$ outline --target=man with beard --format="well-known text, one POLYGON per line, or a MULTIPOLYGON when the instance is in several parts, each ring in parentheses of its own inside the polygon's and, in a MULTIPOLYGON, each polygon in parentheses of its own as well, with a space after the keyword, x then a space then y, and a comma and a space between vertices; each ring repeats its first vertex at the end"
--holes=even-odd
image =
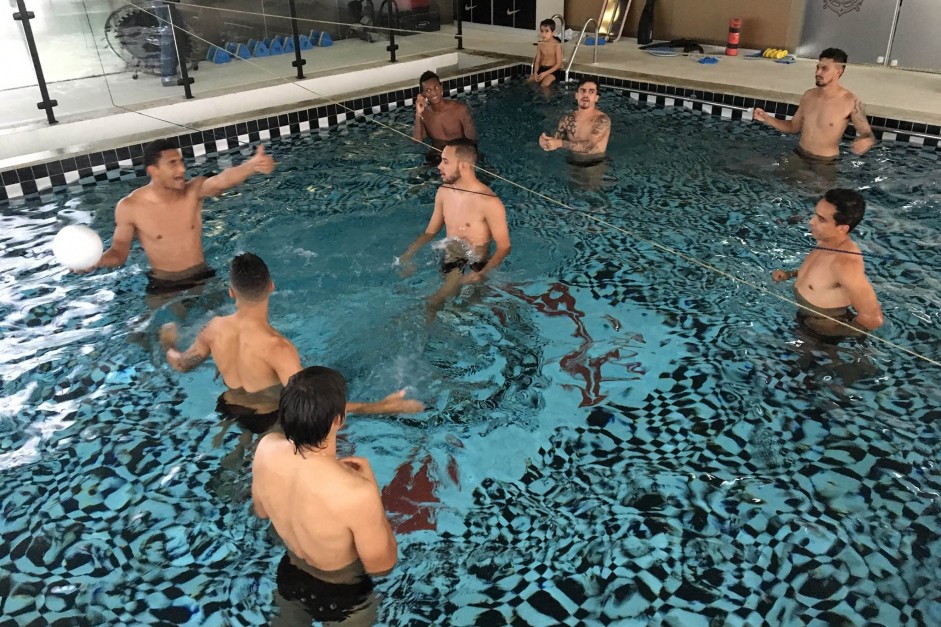
POLYGON ((416 98, 416 113, 413 131, 413 139, 422 142, 428 138, 434 147, 440 148, 447 142, 465 137, 476 145, 478 137, 469 109, 465 104, 444 98, 442 85, 438 75, 428 70, 420 76, 420 92, 416 98))
POLYGON ((276 163, 260 144, 254 156, 240 165, 228 168, 215 176, 186 179, 186 168, 178 146, 170 140, 159 140, 146 145, 144 151, 144 164, 150 179, 149 184, 132 192, 118 203, 115 210, 115 229, 110 248, 105 252, 95 268, 122 266, 128 256, 135 235, 140 241, 151 267, 147 289, 149 294, 168 294, 200 285, 216 274, 205 262, 202 243, 202 206, 205 198, 216 196, 257 174, 271 174, 276 163))
POLYGON ((833 163, 839 158, 839 143, 850 121, 856 130, 856 137, 852 143, 851 150, 855 155, 862 155, 875 144, 875 138, 866 117, 862 102, 851 92, 838 83, 844 72, 848 57, 844 51, 829 47, 820 54, 815 75, 816 86, 803 94, 798 109, 791 120, 781 120, 756 107, 753 111, 753 119, 784 133, 801 133, 799 143, 794 152, 805 161, 811 163, 833 163))
POLYGON ((429 300, 429 317, 433 318, 446 300, 457 293, 464 284, 480 282, 510 254, 511 246, 504 205, 489 187, 477 179, 475 169, 477 150, 473 142, 467 139, 460 139, 448 143, 442 152, 438 168, 443 183, 437 191, 433 214, 425 232, 412 243, 400 259, 408 273, 408 262, 420 248, 433 239, 444 225, 447 236, 443 243, 444 257, 441 270, 445 277, 444 285, 429 300), (496 251, 490 256, 490 242, 496 242, 496 251), (470 269, 470 274, 463 276, 464 269, 470 269))
POLYGON ((797 278, 794 286, 795 300, 802 306, 797 316, 802 324, 818 334, 829 337, 859 335, 860 331, 869 332, 883 324, 883 314, 876 295, 865 273, 862 253, 849 234, 862 219, 866 202, 858 192, 846 189, 830 189, 817 204, 810 220, 811 235, 818 244, 806 257, 799 269, 790 271, 774 270, 771 276, 775 282, 797 278))
POLYGON ((551 137, 543 132, 539 139, 540 146, 547 151, 553 151, 562 148, 569 149, 573 162, 594 164, 604 160, 606 148, 610 137, 611 123, 610 118, 598 109, 599 91, 598 83, 592 78, 584 78, 578 82, 576 93, 577 109, 561 118, 557 129, 551 137))

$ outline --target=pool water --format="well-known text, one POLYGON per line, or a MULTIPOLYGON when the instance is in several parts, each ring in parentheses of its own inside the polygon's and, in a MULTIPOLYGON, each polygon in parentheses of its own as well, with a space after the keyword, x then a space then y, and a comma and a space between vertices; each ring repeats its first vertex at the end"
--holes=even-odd
MULTIPOLYGON (((535 141, 573 106, 571 89, 546 95, 517 82, 468 96, 480 132, 484 175, 507 206, 514 251, 485 286, 468 288, 427 325, 424 301, 441 283, 431 247, 417 255, 418 272, 401 279, 397 258, 428 223, 438 179, 415 147, 387 127, 409 133, 413 112, 402 109, 327 131, 271 143, 278 174, 254 179, 205 205, 206 259, 220 271, 240 251, 254 251, 269 263, 276 286, 271 322, 297 345, 304 363, 330 365, 347 375, 353 400, 374 400, 406 385, 429 409, 414 416, 351 418, 339 450, 371 459, 399 540, 400 564, 381 584, 380 622, 390 625, 759 625, 848 624, 935 625, 941 623, 941 420, 940 367, 879 340, 819 344, 797 329, 788 286, 771 284, 770 269, 795 267, 811 246, 806 221, 829 180, 785 165, 793 141, 751 124, 633 103, 627 94, 604 90, 600 105, 614 120, 607 172, 587 177, 535 141)), ((65 223, 83 222, 111 236, 114 204, 144 179, 2 207, 0 470, 0 596, 5 624, 267 625, 274 611, 275 568, 284 550, 249 505, 251 441, 213 411, 222 386, 210 364, 183 376, 168 369, 155 342, 160 323, 177 320, 186 344, 210 317, 232 311, 223 280, 152 310, 144 299, 145 259, 138 248, 122 269, 75 277, 58 268, 47 248, 65 223)), ((840 164, 834 183, 862 190, 870 206, 856 233, 887 320, 876 336, 937 361, 941 336, 941 193, 937 153, 887 143, 840 164)), ((192 163, 191 176, 245 158, 243 154, 192 163)))

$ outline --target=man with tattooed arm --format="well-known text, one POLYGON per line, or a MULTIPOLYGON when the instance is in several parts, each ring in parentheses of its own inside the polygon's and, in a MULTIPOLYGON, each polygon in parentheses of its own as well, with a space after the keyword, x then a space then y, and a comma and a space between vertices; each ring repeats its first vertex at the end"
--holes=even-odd
POLYGON ((800 133, 799 145, 794 150, 806 163, 833 163, 840 157, 839 144, 848 124, 852 123, 857 133, 851 145, 851 152, 860 156, 870 149, 876 142, 860 99, 840 84, 848 58, 844 51, 834 48, 827 48, 820 54, 815 74, 815 87, 804 93, 796 112, 790 120, 779 119, 760 108, 754 108, 753 119, 784 133, 800 133))
POLYGON ((576 94, 577 109, 563 116, 553 136, 543 133, 539 139, 540 146, 546 151, 553 151, 563 147, 571 152, 572 161, 596 163, 604 160, 606 148, 610 137, 611 123, 610 118, 598 109, 599 91, 598 82, 589 78, 584 78, 578 83, 576 94))

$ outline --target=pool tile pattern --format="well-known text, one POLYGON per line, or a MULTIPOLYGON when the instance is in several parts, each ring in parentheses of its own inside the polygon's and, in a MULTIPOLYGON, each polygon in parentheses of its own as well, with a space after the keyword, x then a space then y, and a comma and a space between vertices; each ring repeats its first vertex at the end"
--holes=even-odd
MULTIPOLYGON (((223 152, 241 145, 335 127, 350 120, 413 104, 413 90, 397 90, 389 92, 243 122, 177 136, 185 157, 199 157, 223 152)), ((0 172, 0 201, 66 192, 70 186, 91 186, 107 180, 128 180, 143 176, 143 145, 135 144, 110 150, 75 156, 52 162, 0 172)), ((617 78, 592 75, 605 87, 627 91, 633 100, 661 107, 677 107, 734 120, 751 120, 750 108, 760 107, 782 119, 792 117, 798 105, 697 89, 617 78)), ((869 116, 877 139, 913 144, 936 151, 941 140, 941 126, 888 118, 869 116)), ((529 64, 516 64, 445 80, 444 86, 451 96, 486 88, 529 73, 529 64)), ((574 72, 569 77, 575 80, 590 75, 574 72)), ((846 135, 851 138, 856 131, 850 126, 846 135)))

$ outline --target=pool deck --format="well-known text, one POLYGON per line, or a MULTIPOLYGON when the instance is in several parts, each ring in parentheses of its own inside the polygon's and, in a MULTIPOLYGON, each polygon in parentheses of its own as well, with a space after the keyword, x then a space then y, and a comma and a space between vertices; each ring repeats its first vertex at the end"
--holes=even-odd
MULTIPOLYGON (((52 126, 34 121, 0 131, 0 171, 30 165, 85 151, 122 146, 180 132, 179 123, 191 128, 210 128, 221 119, 236 119, 258 111, 287 110, 305 107, 312 94, 298 98, 293 79, 280 77, 266 82, 255 78, 252 84, 208 89, 205 80, 199 97, 188 101, 177 95, 168 98, 165 90, 156 92, 157 100, 127 108, 104 106, 61 116, 60 124, 52 126), (291 91, 272 100, 273 90, 291 91)), ((582 46, 572 70, 646 82, 686 87, 797 104, 802 93, 813 86, 815 60, 801 59, 790 65, 763 59, 752 60, 741 57, 720 56, 718 64, 701 64, 692 56, 657 57, 640 50, 632 38, 597 48, 597 63, 592 63, 593 49, 582 46)), ((892 118, 933 125, 941 125, 941 75, 873 66, 850 65, 842 82, 862 99, 870 116, 892 118)), ((464 46, 467 53, 481 52, 502 55, 511 60, 531 61, 536 37, 527 31, 472 25, 464 28, 464 46)), ((444 28, 438 33, 409 37, 398 64, 413 67, 417 78, 419 65, 408 63, 454 52, 452 28, 444 28)), ((350 65, 307 69, 312 77, 339 76, 352 69, 389 68, 388 62, 377 60, 376 51, 385 47, 373 44, 367 57, 357 58, 352 46, 363 42, 350 42, 343 55, 350 65)), ((100 77, 70 86, 72 93, 102 89, 100 77)), ((403 81, 400 72, 388 72, 399 90, 413 81, 403 81)), ((565 47, 566 58, 571 54, 571 44, 565 47)))

